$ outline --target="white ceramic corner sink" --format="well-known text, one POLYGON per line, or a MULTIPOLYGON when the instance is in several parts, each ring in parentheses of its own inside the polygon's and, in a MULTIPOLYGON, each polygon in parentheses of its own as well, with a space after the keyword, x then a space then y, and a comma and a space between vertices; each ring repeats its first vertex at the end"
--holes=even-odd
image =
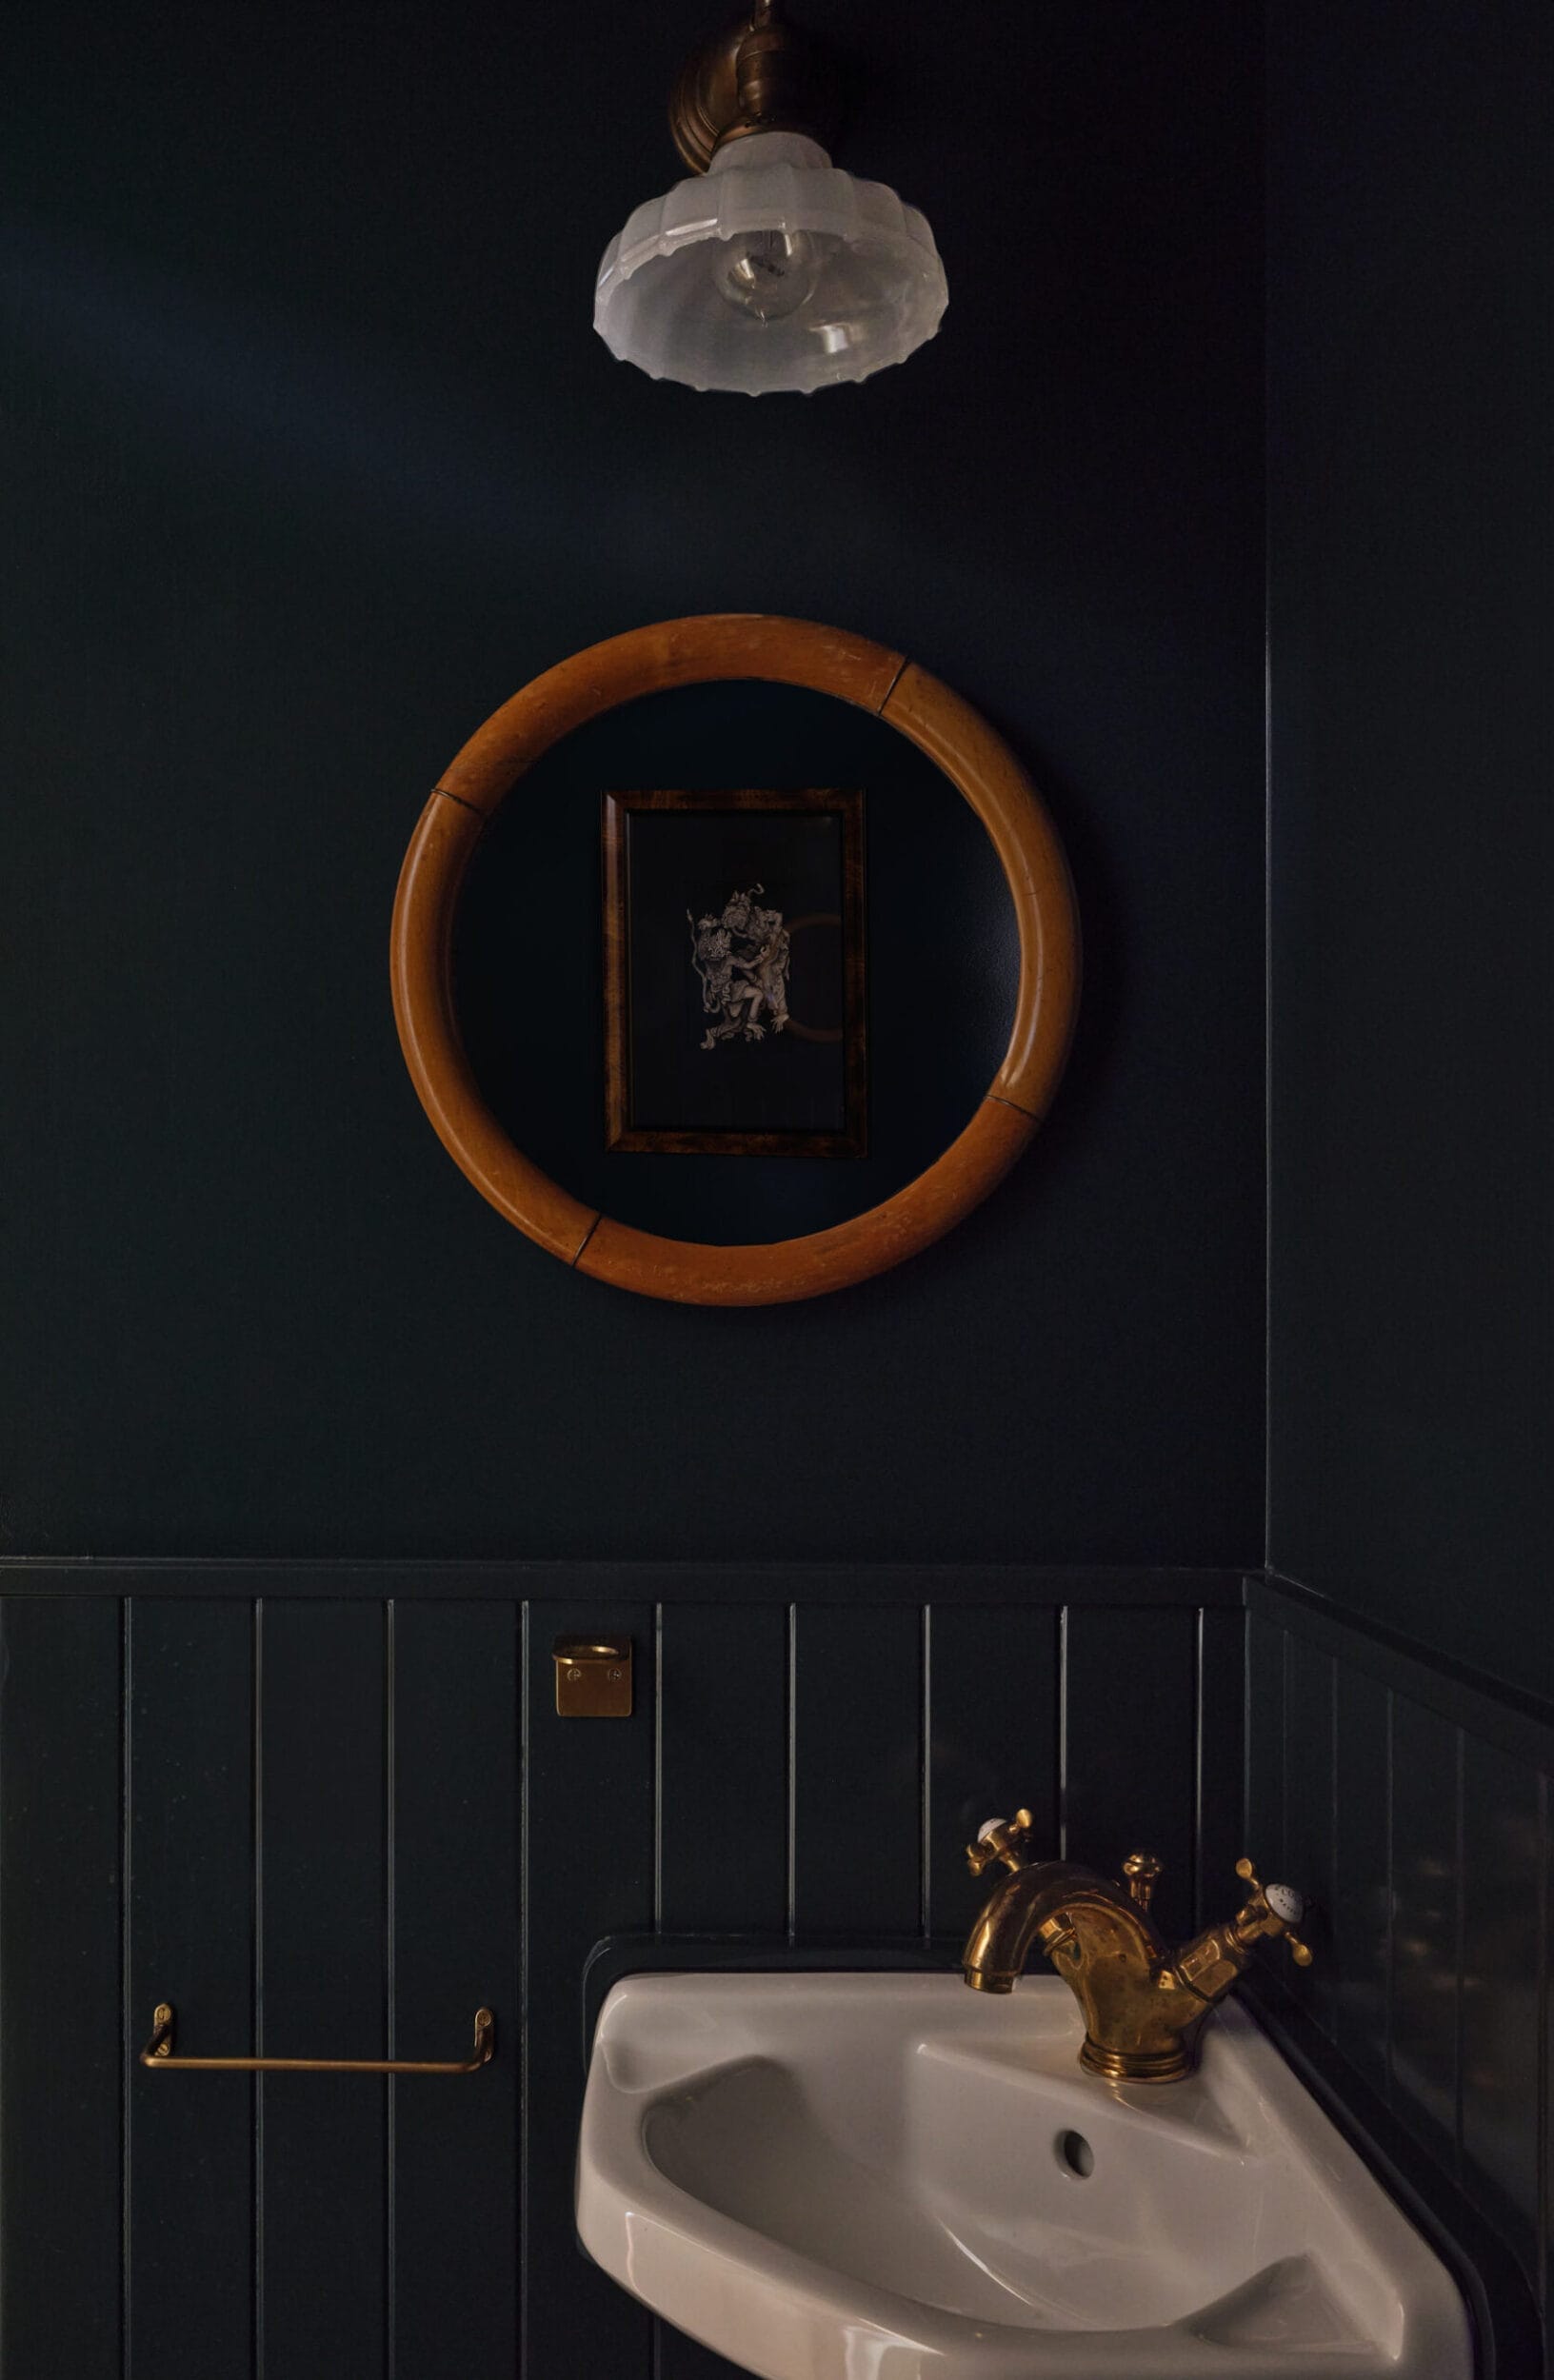
POLYGON ((1081 2072, 1079 2010, 1061 1979, 1032 1975, 1009 1997, 972 1993, 956 1974, 653 1975, 618 1984, 605 2003, 594 2044, 580 2139, 576 2221, 585 2246, 603 2270, 670 2322, 765 2380, 1472 2380, 1473 2359, 1466 2315, 1453 2282, 1244 2011, 1224 2006, 1205 2033, 1201 2073, 1176 2085, 1108 2085, 1081 2072))

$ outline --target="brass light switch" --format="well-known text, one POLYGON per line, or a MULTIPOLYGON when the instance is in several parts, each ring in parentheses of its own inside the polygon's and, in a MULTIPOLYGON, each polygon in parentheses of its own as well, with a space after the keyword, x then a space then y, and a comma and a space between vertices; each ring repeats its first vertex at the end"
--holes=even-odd
POLYGON ((630 1717, 632 1711, 632 1643, 628 1637, 608 1642, 557 1637, 553 1645, 556 1684, 556 1710, 562 1717, 630 1717))

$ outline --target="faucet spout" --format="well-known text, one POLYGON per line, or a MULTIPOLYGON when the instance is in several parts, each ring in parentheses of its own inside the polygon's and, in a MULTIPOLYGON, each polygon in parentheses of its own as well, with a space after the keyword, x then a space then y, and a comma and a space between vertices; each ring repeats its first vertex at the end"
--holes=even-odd
POLYGON ((1172 2081, 1191 2071, 1197 2033, 1211 2005, 1173 1974, 1166 1944, 1144 1909, 1121 1887, 1068 1861, 1050 1861, 1023 1866, 1000 1881, 972 1930, 963 1958, 964 1978, 972 1988, 1003 1994, 1009 1992, 1038 1947, 1078 1999, 1086 2025, 1080 2061, 1088 2071, 1114 2079, 1172 2081))
MULTIPOLYGON (((998 1883, 973 1927, 962 1957, 965 1979, 972 1988, 995 1993, 1011 1993, 1036 1947, 1050 1955, 1088 1936, 1097 1929, 1133 1929, 1140 1916, 1120 1891, 1082 1867, 1055 1859, 1023 1865, 998 1883)), ((1150 1936, 1154 1931, 1144 1918, 1143 1925, 1150 1936)))

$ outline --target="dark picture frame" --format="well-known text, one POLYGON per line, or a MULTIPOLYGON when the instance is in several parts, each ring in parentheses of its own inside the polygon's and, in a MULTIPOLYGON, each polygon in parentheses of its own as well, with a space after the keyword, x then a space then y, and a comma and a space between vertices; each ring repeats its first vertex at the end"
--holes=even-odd
POLYGON ((867 1154, 867 1050, 864 800, 861 788, 607 791, 602 797, 606 1130, 609 1151, 682 1155, 850 1157, 867 1154))

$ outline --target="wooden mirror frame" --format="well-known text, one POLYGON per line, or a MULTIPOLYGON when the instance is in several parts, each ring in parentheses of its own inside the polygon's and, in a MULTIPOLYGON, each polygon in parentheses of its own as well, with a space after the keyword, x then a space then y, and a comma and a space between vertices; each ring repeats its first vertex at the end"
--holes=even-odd
POLYGON ((539 1245, 580 1272, 643 1295, 701 1305, 755 1305, 799 1300, 858 1282, 891 1268, 942 1237, 995 1187, 1032 1137, 1053 1096, 1067 1054, 1079 994, 1079 928, 1069 875, 1057 832, 1026 774, 1003 740, 966 701, 900 653, 827 626, 773 616, 725 614, 685 618, 634 629, 575 654, 524 686, 476 731, 437 783, 415 828, 399 878, 391 931, 391 986, 402 1050, 418 1096, 444 1146, 488 1201, 539 1245), (700 683, 742 679, 785 683, 825 693, 871 712, 919 746, 955 784, 986 828, 1006 877, 1019 928, 1020 976, 1013 1027, 1003 1062, 967 1126, 929 1167, 879 1206, 814 1234, 763 1244, 721 1245, 667 1239, 619 1222, 572 1198, 515 1147, 485 1104, 464 1051, 454 1013, 450 949, 463 875, 487 822, 528 770, 558 740, 595 716, 646 694, 700 683))

